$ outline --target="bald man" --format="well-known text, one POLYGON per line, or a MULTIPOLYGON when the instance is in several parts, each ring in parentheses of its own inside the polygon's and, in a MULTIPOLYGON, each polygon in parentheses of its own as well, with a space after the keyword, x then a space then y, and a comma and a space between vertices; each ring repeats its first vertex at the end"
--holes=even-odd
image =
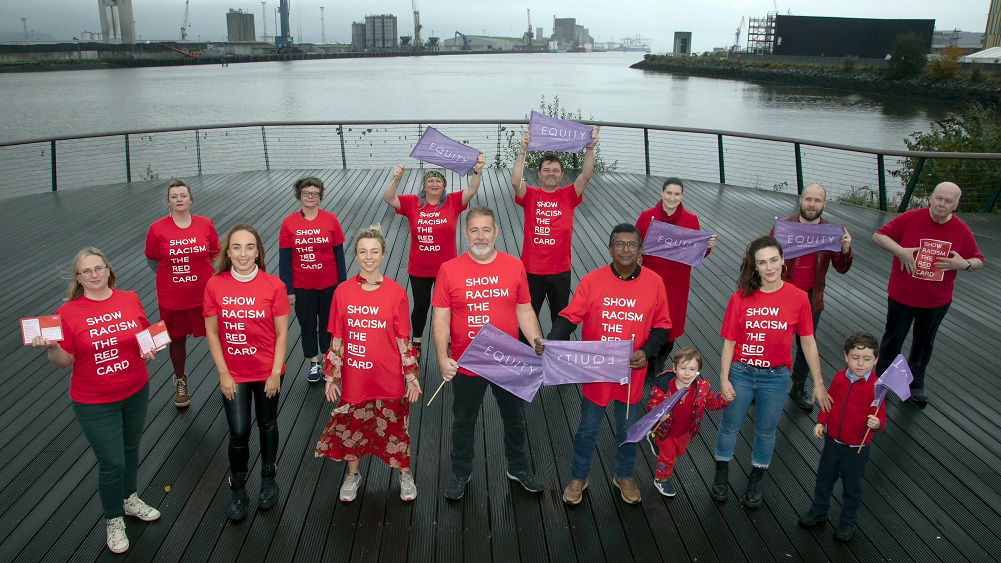
MULTIPOLYGON (((782 279, 807 292, 811 307, 814 330, 819 322, 820 315, 824 308, 824 292, 826 284, 826 276, 829 266, 833 265, 837 273, 844 274, 851 268, 853 257, 851 246, 852 239, 846 228, 841 240, 841 252, 822 250, 794 258, 786 258, 782 279)), ((805 187, 799 199, 799 213, 782 220, 810 224, 828 224, 822 215, 826 205, 827 190, 819 184, 811 184, 805 187)), ((797 348, 791 376, 792 384, 789 394, 795 404, 805 411, 811 412, 813 408, 812 390, 805 390, 805 381, 809 369, 797 334, 796 339, 797 348)), ((769 234, 774 236, 774 225, 769 234)))
POLYGON ((893 255, 888 291, 887 320, 876 370, 880 375, 899 353, 913 323, 913 340, 907 362, 914 377, 911 387, 911 402, 921 406, 929 402, 925 387, 925 371, 931 356, 936 333, 951 304, 954 284, 958 271, 974 272, 984 266, 984 259, 968 226, 954 215, 961 197, 961 189, 954 183, 944 182, 937 185, 929 199, 929 207, 904 212, 877 230, 873 237, 875 244, 893 255))

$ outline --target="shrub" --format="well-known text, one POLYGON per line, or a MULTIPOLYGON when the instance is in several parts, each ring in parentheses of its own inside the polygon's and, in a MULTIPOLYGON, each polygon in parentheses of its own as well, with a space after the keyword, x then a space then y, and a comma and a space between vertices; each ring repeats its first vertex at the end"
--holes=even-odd
POLYGON ((941 52, 938 58, 931 61, 928 65, 927 71, 929 78, 937 82, 948 80, 955 80, 959 74, 959 59, 962 53, 957 45, 947 45, 941 52))
POLYGON ((925 42, 917 33, 899 34, 894 40, 891 47, 890 58, 887 68, 887 73, 891 78, 904 79, 914 78, 920 75, 927 63, 925 42))

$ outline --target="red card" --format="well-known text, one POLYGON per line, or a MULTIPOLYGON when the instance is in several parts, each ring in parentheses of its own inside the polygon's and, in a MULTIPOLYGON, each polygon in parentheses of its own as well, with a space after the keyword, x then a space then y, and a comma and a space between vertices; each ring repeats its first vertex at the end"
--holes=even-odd
POLYGON ((141 355, 154 351, 161 350, 169 344, 171 340, 164 321, 161 320, 148 328, 137 333, 136 337, 139 343, 141 355))
POLYGON ((62 341, 64 338, 61 326, 61 320, 59 315, 51 315, 49 316, 44 316, 20 319, 21 328, 24 345, 30 345, 35 336, 41 335, 44 339, 52 341, 62 341))
POLYGON ((921 239, 919 248, 915 256, 915 261, 916 267, 913 277, 924 280, 931 281, 942 281, 944 278, 944 270, 933 267, 935 262, 940 258, 947 257, 951 254, 951 242, 942 241, 931 239, 921 239))

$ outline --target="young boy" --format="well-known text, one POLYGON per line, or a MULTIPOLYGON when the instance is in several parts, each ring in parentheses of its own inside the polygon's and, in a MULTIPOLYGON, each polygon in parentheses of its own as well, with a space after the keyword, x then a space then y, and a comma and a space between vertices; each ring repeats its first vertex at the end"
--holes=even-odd
POLYGON ((669 378, 671 371, 666 371, 658 377, 659 386, 655 387, 647 405, 649 410, 661 403, 679 389, 691 388, 682 399, 661 421, 652 433, 647 436, 653 452, 658 459, 655 481, 655 486, 662 495, 672 497, 676 495, 676 488, 670 478, 678 456, 683 454, 689 441, 699 430, 704 409, 718 410, 730 403, 715 395, 708 382, 700 378, 702 358, 698 351, 693 348, 682 348, 674 356, 674 378, 669 378))
POLYGON ((828 392, 833 402, 830 412, 820 411, 814 433, 818 439, 825 439, 817 474, 814 500, 810 510, 799 519, 800 526, 811 527, 827 521, 831 494, 836 481, 841 477, 843 486, 843 503, 840 520, 834 538, 839 541, 848 541, 852 537, 861 500, 863 476, 870 453, 869 443, 874 433, 882 430, 885 425, 885 407, 881 404, 877 411, 871 405, 874 399, 874 386, 878 378, 873 370, 878 358, 879 341, 868 332, 858 332, 849 336, 844 345, 847 368, 834 376, 828 392))

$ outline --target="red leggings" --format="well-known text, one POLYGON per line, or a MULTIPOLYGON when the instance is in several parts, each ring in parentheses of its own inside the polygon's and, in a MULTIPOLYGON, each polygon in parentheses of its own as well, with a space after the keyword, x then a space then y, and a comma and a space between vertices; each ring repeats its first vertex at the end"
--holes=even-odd
POLYGON ((659 451, 658 462, 655 479, 666 479, 670 478, 677 458, 684 453, 690 438, 690 434, 686 432, 682 435, 678 437, 655 438, 659 451))

